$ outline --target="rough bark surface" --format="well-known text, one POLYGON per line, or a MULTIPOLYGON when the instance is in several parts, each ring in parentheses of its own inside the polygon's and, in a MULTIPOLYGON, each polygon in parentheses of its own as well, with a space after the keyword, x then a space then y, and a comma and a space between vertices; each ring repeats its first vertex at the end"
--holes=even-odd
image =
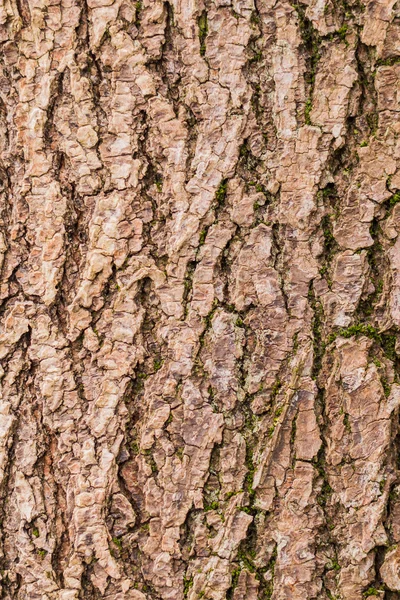
POLYGON ((276 0, 3 0, 0 10, 1 300, 0 322, 1 396, 0 405, 1 587, 2 599, 223 600, 355 600, 400 598, 400 484, 399 473, 400 333, 400 5, 393 0, 276 0))

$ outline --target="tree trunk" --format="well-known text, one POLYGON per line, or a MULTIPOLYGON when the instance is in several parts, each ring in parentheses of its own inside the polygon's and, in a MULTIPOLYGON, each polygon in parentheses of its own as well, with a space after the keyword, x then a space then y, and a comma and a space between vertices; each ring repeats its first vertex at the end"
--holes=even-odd
POLYGON ((318 1, 291 4, 288 0, 143 0, 5 0, 1 10, 1 196, 2 200, 0 349, 2 394, 0 403, 1 577, 2 599, 221 600, 400 599, 400 484, 398 475, 400 379, 400 174, 400 9, 393 0, 318 1))

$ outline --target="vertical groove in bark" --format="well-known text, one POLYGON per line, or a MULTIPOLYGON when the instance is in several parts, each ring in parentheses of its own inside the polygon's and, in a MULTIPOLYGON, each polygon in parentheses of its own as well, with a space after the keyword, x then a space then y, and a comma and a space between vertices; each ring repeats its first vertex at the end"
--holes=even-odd
POLYGON ((242 0, 92 0, 8 1, 0 9, 0 197, 0 363, 1 594, 3 599, 256 600, 344 600, 396 598, 400 592, 399 407, 400 245, 399 118, 400 35, 398 6, 391 0, 343 3, 242 0))

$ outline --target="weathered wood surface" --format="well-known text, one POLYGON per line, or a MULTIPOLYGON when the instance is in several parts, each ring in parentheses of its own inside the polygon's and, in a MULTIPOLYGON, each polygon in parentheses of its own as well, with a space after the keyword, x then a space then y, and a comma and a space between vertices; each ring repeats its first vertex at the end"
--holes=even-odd
POLYGON ((400 270, 400 104, 400 7, 393 0, 289 2, 285 0, 143 0, 4 0, 0 13, 1 302, 0 345, 2 395, 0 403, 1 587, 3 599, 218 600, 348 600, 400 598, 399 384, 400 270))

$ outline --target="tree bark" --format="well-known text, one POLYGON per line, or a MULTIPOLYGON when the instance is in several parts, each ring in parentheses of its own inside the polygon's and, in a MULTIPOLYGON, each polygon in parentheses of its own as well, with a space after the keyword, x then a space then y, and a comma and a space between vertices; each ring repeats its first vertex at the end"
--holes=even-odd
POLYGON ((301 1, 237 0, 5 0, 0 13, 1 123, 0 360, 1 599, 220 600, 348 600, 400 598, 399 366, 400 340, 400 117, 400 6, 393 0, 301 1))

